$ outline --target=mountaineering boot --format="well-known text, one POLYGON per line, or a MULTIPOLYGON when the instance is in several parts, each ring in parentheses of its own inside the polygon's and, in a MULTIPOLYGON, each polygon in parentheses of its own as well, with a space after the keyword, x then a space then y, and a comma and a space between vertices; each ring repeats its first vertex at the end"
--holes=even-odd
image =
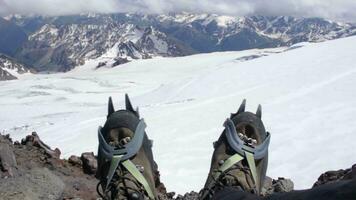
POLYGON ((111 98, 109 97, 107 121, 103 127, 99 127, 98 134, 99 141, 98 156, 98 168, 96 176, 100 181, 97 188, 99 195, 104 199, 114 199, 121 200, 125 199, 134 200, 138 199, 142 200, 151 199, 149 200, 157 199, 157 192, 156 187, 160 185, 157 166, 153 158, 152 149, 152 141, 148 139, 145 129, 146 125, 139 115, 138 110, 134 110, 128 96, 126 95, 125 103, 127 108, 124 110, 115 111, 111 98))
POLYGON ((199 198, 200 200, 212 199, 215 193, 225 188, 231 188, 259 195, 265 179, 268 160, 268 147, 270 139, 270 134, 266 132, 261 118, 262 114, 262 110, 259 104, 256 114, 249 112, 245 112, 246 99, 244 100, 236 113, 232 114, 224 123, 225 129, 216 142, 214 142, 214 151, 212 157, 210 170, 204 188, 200 191, 199 198))

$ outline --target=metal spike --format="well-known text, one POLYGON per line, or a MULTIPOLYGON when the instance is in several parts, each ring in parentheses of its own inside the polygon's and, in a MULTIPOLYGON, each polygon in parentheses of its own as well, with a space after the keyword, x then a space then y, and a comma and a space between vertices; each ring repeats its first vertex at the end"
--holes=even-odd
POLYGON ((262 106, 259 104, 258 108, 256 112, 256 116, 261 119, 262 117, 262 106))
POLYGON ((239 113, 245 112, 246 103, 246 99, 244 99, 241 104, 236 114, 241 114, 239 113))
POLYGON ((134 112, 136 111, 134 110, 130 100, 128 94, 125 94, 125 100, 126 110, 128 110, 134 112))
POLYGON ((108 113, 107 117, 108 117, 113 113, 115 112, 112 100, 112 99, 110 95, 108 102, 108 113))
POLYGON ((139 107, 136 107, 136 114, 139 118, 140 116, 139 111, 139 107))
POLYGON ((245 112, 246 103, 246 99, 243 99, 243 100, 237 112, 235 113, 231 113, 230 118, 231 119, 238 115, 239 114, 243 112, 245 112))

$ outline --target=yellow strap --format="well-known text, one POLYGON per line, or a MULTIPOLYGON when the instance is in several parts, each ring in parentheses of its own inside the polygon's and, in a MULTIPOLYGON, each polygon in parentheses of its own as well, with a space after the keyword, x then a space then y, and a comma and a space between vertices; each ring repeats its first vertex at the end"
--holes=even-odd
POLYGON ((244 159, 243 158, 242 156, 238 154, 234 154, 234 155, 230 157, 224 162, 222 166, 220 166, 217 172, 215 172, 213 176, 215 180, 220 176, 220 174, 228 169, 238 162, 244 159))
POLYGON ((258 185, 259 185, 257 181, 257 172, 255 162, 254 155, 251 153, 247 151, 245 151, 245 154, 249 167, 254 180, 254 182, 258 188, 257 184, 258 185))
POLYGON ((132 162, 129 160, 125 160, 127 161, 122 162, 122 164, 134 177, 138 182, 140 182, 146 191, 150 199, 154 200, 155 198, 153 193, 146 179, 145 178, 132 162))
POLYGON ((111 162, 107 177, 107 182, 105 190, 107 190, 110 183, 112 179, 117 168, 118 167, 122 157, 124 156, 122 155, 115 155, 114 157, 113 155, 111 162))

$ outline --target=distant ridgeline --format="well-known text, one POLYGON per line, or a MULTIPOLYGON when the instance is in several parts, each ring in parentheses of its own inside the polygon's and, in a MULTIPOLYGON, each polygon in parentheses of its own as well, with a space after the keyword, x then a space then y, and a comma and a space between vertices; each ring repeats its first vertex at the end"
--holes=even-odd
POLYGON ((84 64, 88 59, 98 59, 97 67, 113 67, 137 59, 151 58, 156 56, 171 57, 218 51, 233 51, 257 48, 266 48, 284 46, 307 41, 316 42, 354 35, 356 34, 356 26, 352 24, 334 22, 319 18, 267 17, 260 16, 242 17, 235 17, 210 14, 197 14, 184 13, 180 14, 158 15, 124 14, 94 14, 53 17, 33 16, 28 17, 15 15, 0 19, 0 53, 4 54, 25 67, 41 72, 67 72, 76 66, 84 64))

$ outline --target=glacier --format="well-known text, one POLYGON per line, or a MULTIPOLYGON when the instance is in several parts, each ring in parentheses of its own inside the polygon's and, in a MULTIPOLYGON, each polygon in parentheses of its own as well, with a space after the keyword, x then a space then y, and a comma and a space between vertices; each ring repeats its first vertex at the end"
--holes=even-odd
POLYGON ((48 74, 26 74, 19 76, 19 80, 0 82, 0 130, 2 134, 10 134, 15 140, 19 140, 34 131, 52 148, 59 147, 64 158, 85 151, 97 151, 97 128, 105 122, 107 111, 107 101, 109 96, 113 97, 116 109, 124 108, 124 94, 128 92, 134 105, 139 107, 141 116, 146 120, 148 136, 154 140, 153 151, 161 173, 161 178, 168 190, 180 193, 200 189, 204 184, 210 165, 213 143, 223 130, 222 124, 231 112, 235 112, 243 99, 247 98, 247 110, 255 112, 259 103, 263 107, 262 117, 267 130, 272 134, 267 175, 273 177, 287 177, 293 180, 297 189, 310 188, 321 173, 331 169, 347 168, 355 162, 356 149, 353 143, 356 138, 356 61, 356 36, 319 43, 302 43, 289 48, 259 49, 231 52, 219 52, 172 58, 159 57, 145 60, 137 60, 112 68, 104 67, 96 70, 96 60, 88 60, 86 64, 66 73, 48 74))

